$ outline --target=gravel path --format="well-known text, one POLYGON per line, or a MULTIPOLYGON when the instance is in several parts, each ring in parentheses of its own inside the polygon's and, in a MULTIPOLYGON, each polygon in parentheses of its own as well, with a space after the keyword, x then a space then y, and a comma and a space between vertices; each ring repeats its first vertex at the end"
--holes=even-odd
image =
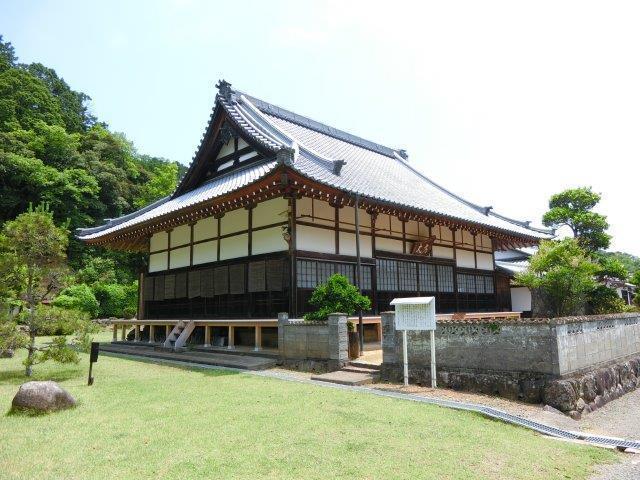
POLYGON ((640 455, 628 455, 624 457, 622 462, 618 463, 599 467, 598 470, 589 480, 638 480, 640 477, 640 455))

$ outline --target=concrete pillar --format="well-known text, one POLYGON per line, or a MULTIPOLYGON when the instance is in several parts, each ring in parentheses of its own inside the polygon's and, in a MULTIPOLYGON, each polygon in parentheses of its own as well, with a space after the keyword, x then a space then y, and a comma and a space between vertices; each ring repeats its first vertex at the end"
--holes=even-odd
POLYGON ((138 324, 137 323, 134 327, 134 340, 135 342, 139 342, 140 340, 140 325, 138 324))
POLYGON ((288 312, 279 312, 278 315, 278 348, 280 357, 285 357, 285 328, 288 323, 288 312))
POLYGON ((210 347, 211 345, 211 327, 207 325, 204 326, 205 331, 205 335, 204 344, 205 347, 210 347))
POLYGON ((121 327, 122 328, 121 335, 121 340, 124 341, 126 340, 126 325, 123 324, 121 327))
POLYGON ((118 332, 118 325, 116 324, 114 324, 112 325, 113 329, 113 334, 112 341, 115 342, 116 342, 118 337, 117 338, 118 332))
POLYGON ((348 343, 347 320, 346 314, 340 313, 333 313, 328 316, 329 344, 329 356, 328 367, 333 370, 339 369, 346 365, 349 361, 348 354, 348 343))
POLYGON ((256 325, 255 328, 255 334, 254 339, 255 337, 254 350, 258 351, 262 349, 262 328, 260 325, 256 325))
POLYGON ((149 338, 148 342, 150 343, 154 343, 155 341, 155 325, 149 325, 149 338))
POLYGON ((235 327, 231 325, 228 328, 228 349, 234 349, 235 347, 235 327))
POLYGON ((382 340, 383 360, 383 364, 402 364, 402 353, 398 351, 400 344, 396 342, 395 317, 395 313, 391 310, 390 312, 381 312, 382 340))

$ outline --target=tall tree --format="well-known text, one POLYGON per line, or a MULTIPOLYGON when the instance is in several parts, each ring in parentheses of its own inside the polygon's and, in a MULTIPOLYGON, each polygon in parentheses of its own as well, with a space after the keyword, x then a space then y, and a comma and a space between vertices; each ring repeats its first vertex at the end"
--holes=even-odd
POLYGON ((601 199, 600 195, 592 191, 591 187, 580 187, 582 188, 569 189, 552 196, 549 203, 549 211, 544 214, 543 221, 545 226, 557 228, 564 226, 568 226, 581 246, 589 252, 595 252, 600 249, 605 249, 609 247, 611 236, 606 233, 609 225, 605 216, 592 211, 601 199))
MULTIPOLYGON (((21 297, 24 303, 24 309, 20 317, 22 323, 28 328, 27 357, 25 361, 26 375, 31 377, 33 365, 51 359, 61 362, 77 361, 77 353, 68 345, 65 337, 60 337, 50 344, 42 346, 35 345, 37 336, 54 332, 60 328, 69 328, 73 331, 88 331, 89 327, 78 314, 50 307, 42 307, 42 302, 60 290, 63 282, 66 256, 65 252, 68 240, 68 230, 54 225, 52 213, 43 205, 22 214, 12 221, 5 223, 2 232, 2 255, 12 258, 14 263, 13 268, 24 276, 21 297)), ((7 330, 6 324, 10 323, 11 319, 5 319, 3 329, 7 330)), ((22 343, 13 341, 14 345, 22 343)))
POLYGON ((0 72, 1 72, 7 69, 15 67, 18 59, 15 54, 15 50, 11 43, 2 41, 4 36, 0 35, 0 72))

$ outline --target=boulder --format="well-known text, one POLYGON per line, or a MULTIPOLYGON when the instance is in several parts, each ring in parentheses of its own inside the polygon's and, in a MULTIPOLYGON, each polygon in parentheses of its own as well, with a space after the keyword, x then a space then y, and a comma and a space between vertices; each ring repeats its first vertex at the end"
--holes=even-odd
POLYGON ((584 398, 585 402, 591 402, 596 398, 597 394, 597 387, 596 380, 594 375, 590 373, 586 375, 582 378, 582 398, 584 398))
POLYGON ((578 398, 577 402, 576 403, 576 409, 578 412, 582 412, 584 409, 586 405, 585 401, 581 398, 578 398))
POLYGON ((578 398, 572 383, 566 380, 554 380, 546 386, 543 394, 544 402, 549 405, 562 411, 567 412, 575 410, 578 398))
POLYGON ((56 382, 50 381, 31 381, 21 385, 12 402, 12 410, 27 410, 39 412, 50 412, 74 407, 76 403, 75 399, 65 390, 60 387, 56 382))
POLYGON ((0 358, 12 358, 14 355, 14 350, 12 349, 8 349, 4 350, 0 349, 0 358))

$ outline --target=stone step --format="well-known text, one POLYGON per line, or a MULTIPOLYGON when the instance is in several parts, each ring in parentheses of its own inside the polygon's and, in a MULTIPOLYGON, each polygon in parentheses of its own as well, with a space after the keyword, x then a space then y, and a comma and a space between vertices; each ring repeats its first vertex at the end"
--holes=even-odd
POLYGON ((312 376, 311 379, 314 380, 345 385, 355 386, 373 383, 375 379, 373 375, 366 373, 353 372, 342 370, 312 376))
POLYGON ((367 361, 358 360, 354 360, 354 361, 349 362, 349 366, 368 369, 379 371, 381 366, 380 365, 380 364, 365 362, 367 361))
POLYGON ((368 368, 350 365, 348 365, 341 370, 343 371, 358 373, 365 373, 370 374, 374 376, 380 374, 379 370, 368 368))

